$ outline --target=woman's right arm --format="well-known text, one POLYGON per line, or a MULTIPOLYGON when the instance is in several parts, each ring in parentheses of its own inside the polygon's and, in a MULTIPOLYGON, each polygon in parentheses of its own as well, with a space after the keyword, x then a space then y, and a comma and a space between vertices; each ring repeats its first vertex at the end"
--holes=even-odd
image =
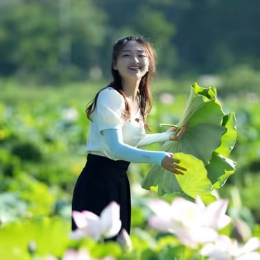
POLYGON ((138 163, 155 163, 172 172, 176 174, 182 174, 186 169, 176 164, 180 162, 172 158, 173 154, 162 151, 148 151, 135 148, 126 144, 124 144, 121 130, 117 129, 107 129, 102 131, 106 144, 113 156, 121 160, 123 160, 138 163))

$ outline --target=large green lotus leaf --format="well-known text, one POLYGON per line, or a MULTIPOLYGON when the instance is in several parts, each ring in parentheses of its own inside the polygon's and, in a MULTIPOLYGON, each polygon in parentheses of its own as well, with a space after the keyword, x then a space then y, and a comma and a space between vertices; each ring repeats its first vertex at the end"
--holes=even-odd
POLYGON ((184 193, 193 198, 195 198, 197 194, 200 196, 205 204, 209 204, 217 199, 212 195, 211 196, 212 185, 210 181, 207 177, 207 171, 204 166, 203 162, 192 155, 188 154, 180 153, 175 153, 173 158, 180 160, 180 164, 179 165, 187 169, 184 175, 176 175, 168 170, 161 171, 161 167, 157 165, 153 165, 151 168, 151 174, 147 175, 142 184, 142 186, 144 189, 156 191, 159 196, 169 193, 177 192, 184 193))
POLYGON ((203 161, 200 160, 192 155, 188 154, 180 153, 175 153, 173 158, 181 161, 180 162, 179 165, 187 169, 184 175, 175 175, 178 182, 183 192, 187 194, 194 199, 198 194, 206 205, 216 200, 216 198, 211 194, 212 186, 211 182, 207 177, 207 171, 204 165, 203 161))
POLYGON ((185 109, 184 114, 180 122, 179 121, 179 126, 180 128, 185 125, 190 119, 190 118, 194 116, 192 115, 201 109, 201 107, 205 106, 205 103, 212 101, 218 105, 221 110, 221 104, 217 101, 216 97, 217 97, 216 89, 212 86, 210 86, 212 87, 207 89, 199 87, 196 82, 194 83, 191 88, 190 95, 185 109))
POLYGON ((225 115, 223 119, 222 125, 226 127, 226 132, 222 136, 221 141, 221 145, 212 153, 212 157, 206 167, 208 174, 209 179, 210 179, 214 189, 218 189, 224 185, 229 176, 233 174, 235 170, 235 162, 227 158, 232 150, 236 142, 237 135, 236 126, 236 120, 235 115, 232 111, 232 113, 225 115))
POLYGON ((163 145, 162 150, 169 152, 175 153, 177 152, 181 152, 194 155, 196 157, 201 160, 206 164, 210 159, 213 151, 220 146, 220 141, 221 137, 225 130, 224 126, 220 126, 211 124, 200 124, 192 127, 188 127, 186 132, 183 136, 181 140, 177 142, 173 141, 168 141, 163 145))
MULTIPOLYGON (((192 155, 203 161, 206 164, 212 155, 212 151, 218 147, 220 138, 223 132, 223 127, 215 126, 211 125, 210 127, 200 124, 202 125, 195 126, 187 130, 184 138, 177 142, 173 141, 168 141, 163 145, 162 150, 169 152, 176 153, 181 152, 192 155), (218 134, 219 139, 213 138, 218 134), (202 135, 205 138, 201 138, 202 135), (212 142, 215 141, 215 143, 212 142)), ((156 164, 153 164, 145 178, 142 183, 142 188, 149 190, 151 186, 155 187, 158 186, 157 194, 161 196, 166 193, 181 192, 181 189, 175 177, 172 172, 170 172, 156 164)), ((221 175, 225 173, 223 171, 221 175)))
POLYGON ((221 141, 221 145, 215 151, 215 152, 220 154, 227 158, 230 154, 235 145, 237 137, 236 119, 235 114, 233 111, 232 113, 228 114, 223 117, 223 121, 222 125, 225 126, 226 130, 226 131, 222 136, 221 141))
POLYGON ((209 164, 206 167, 208 173, 208 177, 213 185, 213 189, 218 189, 224 185, 229 176, 233 174, 235 170, 235 162, 229 159, 224 157, 220 154, 213 152, 212 157, 209 164))
POLYGON ((0 253, 5 252, 10 252, 9 257, 7 258, 0 258, 1 259, 30 259, 28 258, 23 258, 23 255, 26 255, 30 241, 36 242, 37 250, 37 255, 42 256, 49 254, 58 255, 62 255, 65 250, 71 244, 70 240, 68 236, 70 229, 69 223, 57 217, 50 218, 46 217, 40 218, 34 218, 25 220, 22 222, 15 222, 6 224, 3 228, 0 229, 0 253), (13 258, 11 253, 17 251, 18 258, 13 258))
MULTIPOLYGON (((220 139, 226 128, 221 125, 223 114, 219 103, 215 102, 216 92, 215 88, 207 89, 201 88, 195 83, 191 89, 190 95, 184 114, 182 123, 186 125, 189 118, 187 130, 180 141, 177 142, 169 141, 163 145, 162 150, 174 153, 178 152, 182 152, 193 155, 198 158, 204 161, 204 163, 208 162, 211 157, 212 152, 218 147, 220 146, 220 139), (191 121, 191 126, 189 125, 191 121)), ((172 173, 165 170, 161 167, 156 165, 153 165, 142 183, 142 187, 149 190, 152 187, 157 187, 157 191, 159 195, 163 195, 164 193, 179 192, 180 190, 178 183, 172 173)))
MULTIPOLYGON (((177 134, 183 125, 187 125, 187 130, 179 141, 166 141, 161 150, 174 153, 179 153, 179 152, 192 155, 203 161, 204 165, 208 164, 212 156, 213 151, 217 149, 224 153, 231 142, 222 135, 226 132, 228 138, 235 133, 231 133, 232 123, 231 116, 227 118, 222 110, 221 105, 216 98, 217 93, 214 87, 207 89, 200 87, 195 83, 192 87, 184 114, 178 126, 177 134)), ((166 193, 179 192, 183 192, 174 174, 157 165, 152 165, 142 184, 142 187, 149 190, 155 190, 160 196, 166 193)), ((223 170, 219 177, 226 174, 223 170)))
MULTIPOLYGON (((217 104, 214 99, 203 103, 198 107, 196 112, 192 112, 192 116, 188 122, 184 121, 187 125, 187 129, 181 140, 177 142, 169 141, 163 145, 162 150, 173 153, 178 152, 182 152, 186 153, 191 154, 200 159, 206 164, 210 160, 212 152, 220 146, 221 142, 221 138, 223 134, 226 130, 225 126, 221 126, 224 114, 218 102, 217 104)), ((197 96, 198 100, 202 100, 202 96, 197 96)))
POLYGON ((182 192, 182 190, 177 181, 174 173, 171 172, 163 169, 163 168, 156 164, 153 164, 150 169, 149 174, 148 173, 142 183, 142 188, 147 189, 145 190, 150 190, 154 191, 160 196, 164 195, 165 193, 182 192))
MULTIPOLYGON (((213 152, 212 157, 209 164, 205 165, 208 172, 208 176, 215 189, 222 187, 225 183, 229 176, 233 174, 235 170, 235 162, 222 156, 215 152, 219 151, 223 151, 222 154, 228 156, 233 147, 235 143, 237 134, 236 133, 236 121, 234 113, 229 114, 224 116, 223 124, 227 129, 226 133, 223 134, 221 139, 222 141, 221 146, 213 152)), ((143 183, 143 188, 150 190, 150 185, 157 186, 157 189, 153 189, 158 193, 159 197, 166 193, 178 192, 182 192, 182 191, 174 175, 170 172, 164 169, 157 165, 153 165, 150 170, 145 179, 143 183), (162 185, 158 185, 159 182, 162 185)), ((175 142, 169 141, 164 144, 163 149, 165 151, 170 151, 174 153, 181 151, 185 153, 189 153, 202 160, 203 160, 201 154, 208 148, 207 144, 205 147, 199 145, 199 143, 193 147, 189 145, 190 143, 189 138, 183 140, 187 142, 182 148, 181 142, 175 142)), ((203 127, 201 131, 204 131, 205 143, 209 143, 208 138, 211 142, 212 137, 211 136, 213 132, 209 129, 209 133, 205 132, 207 128, 203 127)), ((196 132, 196 128, 194 128, 195 134, 201 130, 197 131, 196 132)), ((189 132, 190 128, 186 131, 189 132)), ((216 146, 218 142, 217 140, 216 146)))
MULTIPOLYGON (((153 164, 150 169, 148 173, 145 177, 141 185, 143 189, 155 191, 160 197, 166 193, 181 192, 182 192, 182 190, 177 181, 175 177, 175 174, 171 172, 166 170, 160 166, 156 164, 153 164)), ((178 146, 178 142, 168 142, 170 143, 174 146, 178 146)))
POLYGON ((211 100, 209 101, 204 103, 204 105, 200 107, 197 111, 193 112, 193 116, 190 119, 188 123, 188 126, 191 127, 195 125, 207 122, 207 124, 221 125, 223 118, 224 114, 222 110, 220 105, 213 100, 211 100))
POLYGON ((181 152, 191 154, 200 159, 206 164, 210 160, 212 152, 220 146, 221 142, 221 138, 224 133, 227 129, 222 124, 224 114, 221 107, 220 103, 216 99, 216 90, 213 86, 211 89, 204 89, 200 87, 196 84, 194 84, 191 89, 190 97, 187 105, 185 111, 182 121, 179 125, 180 129, 183 125, 187 125, 187 129, 185 133, 182 137, 178 142, 171 142, 173 141, 166 142, 162 149, 169 152, 181 152), (204 93, 205 95, 197 94, 199 93, 204 93))

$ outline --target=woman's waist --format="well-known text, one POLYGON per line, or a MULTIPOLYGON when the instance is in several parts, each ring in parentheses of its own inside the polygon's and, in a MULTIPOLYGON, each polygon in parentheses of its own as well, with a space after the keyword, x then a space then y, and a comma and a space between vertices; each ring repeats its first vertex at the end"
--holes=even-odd
POLYGON ((130 163, 131 162, 120 160, 114 160, 104 156, 100 154, 97 153, 99 152, 88 152, 87 159, 87 164, 92 165, 94 165, 97 169, 99 168, 103 168, 108 170, 110 168, 111 170, 111 168, 116 170, 116 169, 125 171, 127 170, 130 163))

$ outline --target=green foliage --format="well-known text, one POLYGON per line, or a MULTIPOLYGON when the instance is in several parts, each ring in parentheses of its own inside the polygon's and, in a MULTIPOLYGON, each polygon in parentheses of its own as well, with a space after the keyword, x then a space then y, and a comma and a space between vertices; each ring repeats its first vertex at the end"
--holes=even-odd
POLYGON ((28 142, 26 142, 22 143, 14 144, 14 145, 11 150, 11 153, 17 156, 22 160, 27 161, 27 160, 30 161, 38 162, 42 160, 42 154, 40 150, 32 143, 28 142))
POLYGON ((182 153, 175 153, 174 158, 180 161, 180 166, 186 168, 187 170, 183 176, 176 175, 176 178, 183 192, 190 196, 190 197, 195 198, 198 194, 206 205, 216 200, 216 199, 212 194, 211 196, 212 185, 210 181, 207 177, 207 172, 202 161, 191 155, 182 153))
POLYGON ((69 228, 68 223, 58 218, 39 218, 41 219, 34 218, 36 219, 27 220, 11 223, 6 225, 0 229, 0 238, 1 242, 0 249, 0 253, 1 257, 5 255, 5 256, 9 256, 5 259, 30 259, 28 249, 29 244, 33 241, 36 243, 37 253, 40 256, 44 256, 48 253, 55 255, 60 256, 64 251, 71 243, 68 238, 69 228))
MULTIPOLYGON (((150 39, 156 48, 157 52, 158 69, 161 75, 173 78, 188 73, 202 73, 206 74, 225 71, 237 65, 247 64, 251 67, 259 69, 259 37, 258 30, 259 26, 257 8, 258 0, 251 0, 250 5, 232 0, 227 3, 223 0, 217 1, 210 1, 202 0, 195 2, 190 0, 182 1, 178 0, 174 1, 166 0, 162 1, 148 0, 141 1, 125 0, 121 2, 117 0, 88 0, 84 1, 78 0, 55 1, 47 0, 32 1, 26 0, 17 1, 13 0, 5 0, 0 6, 0 61, 1 73, 2 77, 15 76, 22 80, 35 80, 47 83, 61 83, 73 80, 94 79, 110 76, 109 66, 111 59, 112 44, 118 39, 128 35, 143 35, 150 39)), ((244 81, 250 81, 250 75, 256 77, 254 82, 259 83, 259 77, 245 71, 244 81)), ((237 74, 233 70, 232 77, 227 77, 223 84, 226 88, 226 82, 236 81, 237 74)), ((255 85, 250 85, 250 88, 256 89, 255 85)))
POLYGON ((195 83, 192 87, 188 101, 182 118, 178 124, 176 134, 180 131, 181 128, 186 127, 185 133, 179 141, 169 141, 165 142, 162 148, 165 151, 174 153, 181 163, 184 161, 183 167, 189 170, 182 176, 175 175, 171 172, 164 169, 158 165, 153 164, 142 184, 142 188, 155 190, 160 196, 166 193, 171 193, 175 192, 184 193, 193 198, 200 194, 205 204, 211 202, 215 199, 209 192, 214 188, 219 188, 224 185, 228 177, 233 174, 235 169, 234 164, 231 160, 227 160, 225 156, 229 155, 235 144, 237 135, 236 132, 236 121, 234 113, 229 115, 225 115, 217 98, 216 88, 212 87, 206 89, 199 86, 195 83), (186 154, 192 155, 190 158, 186 154), (203 167, 207 165, 207 170, 203 167))
POLYGON ((235 170, 235 163, 231 160, 226 158, 221 155, 216 153, 217 152, 213 152, 212 157, 209 164, 205 165, 208 172, 208 177, 213 185, 214 189, 218 189, 224 185, 229 176, 233 174, 235 170))
MULTIPOLYGON (((150 259, 201 259, 194 250, 182 247, 174 236, 157 232, 148 228, 147 221, 151 214, 146 202, 152 197, 158 197, 155 193, 148 192, 132 191, 132 224, 131 237, 133 245, 133 251, 127 254, 116 244, 111 243, 105 246, 88 239, 76 242, 69 239, 70 227, 71 199, 75 182, 85 163, 85 145, 89 124, 84 112, 86 103, 92 99, 97 90, 103 87, 104 83, 93 83, 75 84, 64 86, 63 90, 49 87, 32 87, 28 86, 26 90, 10 82, 1 88, 0 103, 0 215, 1 222, 0 233, 0 258, 10 260, 37 259, 52 254, 60 259, 68 248, 85 248, 94 256, 99 257, 114 254, 117 259, 131 260, 150 259), (78 116, 71 120, 64 115, 74 110, 78 111, 78 116), (27 147, 23 145, 29 143, 30 153, 21 149, 14 155, 15 147, 27 147), (32 249, 35 241, 36 249, 33 257, 28 250, 29 244, 32 249), (41 156, 35 158, 33 151, 38 151, 41 156)), ((225 184, 217 193, 223 198, 228 198, 230 207, 229 215, 235 218, 242 219, 247 224, 252 236, 259 236, 260 213, 259 208, 259 178, 258 174, 259 150, 260 143, 258 134, 260 127, 259 102, 254 102, 251 96, 245 95, 242 103, 239 95, 230 92, 228 97, 223 96, 220 101, 228 111, 236 111, 237 125, 237 142, 230 156, 232 160, 225 164, 226 159, 234 145, 235 131, 234 127, 236 123, 232 113, 227 114, 220 123, 224 130, 220 145, 214 150, 210 163, 206 167, 211 167, 209 178, 213 184, 220 187, 225 184), (227 180, 228 175, 234 170, 233 160, 239 162, 236 166, 236 173, 227 180)), ((166 81, 153 84, 155 102, 154 107, 148 119, 153 132, 167 131, 166 127, 160 128, 160 122, 171 122, 175 125, 179 122, 187 100, 185 87, 188 82, 178 82, 166 81), (170 94, 172 98, 170 104, 166 103, 163 97, 164 92, 170 94)), ((136 183, 140 188, 140 183, 149 170, 150 164, 131 164, 128 174, 132 189, 136 183)), ((219 232, 236 238, 240 236, 234 231, 235 227, 231 224, 219 232)), ((152 150, 161 150, 161 144, 153 144, 146 149, 152 150)), ((175 194, 170 193, 162 197, 166 200, 171 202, 175 194)), ((219 89, 220 95, 225 90, 219 89)))
POLYGON ((260 78, 258 70, 254 69, 254 68, 247 64, 243 64, 241 65, 237 65, 224 72, 223 71, 220 75, 221 82, 220 83, 221 90, 223 94, 227 93, 228 94, 232 94, 234 91, 242 93, 244 95, 249 95, 250 92, 252 96, 252 101, 254 98, 254 93, 259 93, 260 78))
MULTIPOLYGON (((0 177, 3 178, 4 176, 7 177, 13 177, 18 175, 20 170, 20 159, 16 156, 12 155, 11 153, 6 150, 0 148, 0 177)), ((2 187, 4 190, 4 186, 2 182, 2 187)))
POLYGON ((20 198, 19 197, 19 193, 17 192, 13 192, 9 191, 9 192, 2 193, 0 196, 0 216, 1 222, 8 222, 17 221, 25 217, 28 215, 28 207, 26 202, 20 198))
POLYGON ((143 211, 140 207, 132 207, 131 212, 131 226, 143 226, 146 220, 144 216, 143 211))
POLYGON ((103 24, 106 19, 104 14, 89 1, 49 1, 39 1, 27 4, 25 0, 20 2, 6 3, 4 7, 0 8, 1 19, 0 26, 0 31, 2 46, 0 50, 1 56, 1 66, 6 68, 5 74, 17 73, 23 78, 29 75, 33 78, 38 78, 44 82, 54 81, 68 79, 79 78, 81 71, 89 68, 93 63, 97 63, 101 57, 97 58, 98 50, 103 42, 106 32, 103 24), (84 50, 91 48, 91 53, 84 50))
POLYGON ((79 159, 74 160, 67 151, 81 151, 83 147, 82 144, 84 142, 85 134, 80 126, 81 123, 74 125, 74 121, 85 120, 84 115, 80 118, 76 109, 71 110, 69 106, 60 104, 59 107, 51 103, 48 105, 35 104, 33 112, 30 108, 30 106, 23 104, 18 105, 19 115, 14 110, 10 110, 8 107, 4 107, 5 115, 2 119, 0 127, 2 130, 0 161, 1 161, 0 171, 0 175, 11 176, 18 176, 20 171, 24 171, 44 182, 63 185, 69 184, 81 171, 77 165, 79 159), (66 154, 66 166, 64 163, 64 158, 57 156, 57 152, 66 154), (68 143, 69 139, 74 141, 68 143), (72 118, 69 117, 72 113, 72 118))
POLYGON ((16 181, 10 184, 10 190, 14 191, 19 192, 20 198, 28 203, 28 211, 34 215, 48 215, 53 212, 54 208, 54 204, 56 201, 57 192, 50 190, 48 186, 45 184, 40 182, 25 174, 21 174, 16 180, 16 181))

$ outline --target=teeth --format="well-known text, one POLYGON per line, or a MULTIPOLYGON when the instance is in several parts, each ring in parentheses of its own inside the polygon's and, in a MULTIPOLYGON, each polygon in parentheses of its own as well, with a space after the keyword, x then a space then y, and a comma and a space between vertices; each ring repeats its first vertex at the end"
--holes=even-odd
POLYGON ((141 67, 130 67, 130 69, 139 69, 141 67))

